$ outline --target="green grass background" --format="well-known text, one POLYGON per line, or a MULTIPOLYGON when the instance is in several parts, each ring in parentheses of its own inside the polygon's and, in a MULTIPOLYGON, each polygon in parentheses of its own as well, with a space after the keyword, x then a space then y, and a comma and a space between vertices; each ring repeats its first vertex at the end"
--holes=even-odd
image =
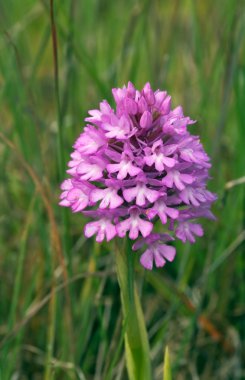
POLYGON ((245 165, 245 4, 243 0, 203 1, 188 0, 136 1, 76 0, 54 1, 53 8, 54 21, 53 26, 57 33, 58 59, 58 78, 55 74, 51 29, 50 4, 47 0, 0 1, 0 268, 0 380, 127 379, 123 342, 122 318, 119 289, 115 274, 115 252, 113 244, 96 245, 93 239, 86 240, 83 236, 84 217, 58 207, 59 185, 65 174, 64 163, 68 160, 72 144, 84 126, 83 120, 89 109, 96 108, 101 99, 112 101, 111 88, 122 85, 130 80, 140 88, 149 80, 154 88, 166 89, 172 96, 174 105, 182 104, 186 114, 199 121, 191 127, 192 133, 200 135, 205 148, 212 158, 213 164, 209 188, 220 196, 213 209, 217 217, 217 222, 204 222, 205 236, 193 245, 177 243, 177 259, 162 269, 146 273, 139 267, 137 254, 135 254, 136 275, 149 336, 154 380, 162 379, 164 347, 169 344, 173 379, 182 380, 245 379, 244 357, 245 327, 244 185, 245 165))

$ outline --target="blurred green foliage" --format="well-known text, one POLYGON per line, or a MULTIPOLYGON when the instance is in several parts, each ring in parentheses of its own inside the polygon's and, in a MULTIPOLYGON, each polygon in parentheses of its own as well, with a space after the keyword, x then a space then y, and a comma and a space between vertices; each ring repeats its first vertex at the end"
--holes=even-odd
POLYGON ((111 87, 120 86, 130 80, 140 89, 147 80, 156 88, 166 89, 172 96, 174 105, 182 104, 186 114, 199 121, 191 127, 194 134, 199 134, 205 147, 213 161, 211 188, 220 197, 213 208, 218 220, 212 223, 204 222, 205 236, 192 246, 176 243, 178 253, 175 262, 151 273, 144 273, 135 260, 138 285, 149 335, 154 380, 162 379, 164 346, 169 345, 173 379, 228 380, 244 380, 245 304, 244 210, 245 142, 245 9, 243 0, 204 1, 186 0, 111 1, 107 0, 54 1, 54 24, 57 34, 58 58, 58 82, 55 76, 51 27, 50 6, 51 0, 0 1, 0 197, 0 273, 1 277, 0 300, 0 380, 127 379, 123 343, 122 317, 118 284, 115 275, 114 245, 98 245, 83 237, 84 218, 58 207, 59 184, 65 175, 64 162, 68 160, 72 144, 84 126, 83 120, 89 109, 96 108, 101 99, 112 100, 111 87))

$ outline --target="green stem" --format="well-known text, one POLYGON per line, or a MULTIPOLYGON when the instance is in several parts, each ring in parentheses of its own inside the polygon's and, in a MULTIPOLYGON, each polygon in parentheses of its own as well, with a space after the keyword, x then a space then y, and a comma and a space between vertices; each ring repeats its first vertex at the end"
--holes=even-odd
POLYGON ((55 328, 56 308, 56 295, 54 289, 54 285, 52 285, 51 293, 51 297, 49 307, 49 315, 48 334, 47 338, 46 355, 45 372, 44 379, 47 380, 52 380, 53 378, 52 361, 54 345, 55 333, 55 328))
POLYGON ((57 36, 55 19, 54 14, 54 4, 53 0, 50 0, 50 19, 51 23, 52 43, 53 51, 54 71, 54 75, 55 93, 57 113, 58 123, 57 121, 58 127, 58 155, 59 175, 61 180, 63 173, 65 169, 64 148, 63 130, 62 125, 62 117, 60 101, 59 86, 59 76, 58 53, 58 49, 57 36))
MULTIPOLYGON (((54 7, 54 0, 50 0, 50 16, 51 30, 52 42, 53 54, 54 76, 55 95, 56 105, 57 118, 58 132, 58 171, 59 181, 61 181, 66 168, 64 153, 63 121, 61 106, 60 95, 59 72, 58 49, 57 31, 56 27, 54 7)), ((64 247, 65 255, 67 259, 68 263, 68 271, 70 275, 72 273, 71 260, 69 255, 71 243, 68 231, 69 231, 69 218, 67 210, 63 207, 61 211, 62 219, 62 224, 64 227, 64 233, 62 236, 62 242, 64 247)))
MULTIPOLYGON (((128 283, 129 301, 130 307, 133 308, 135 300, 134 299, 134 266, 133 257, 132 253, 130 249, 126 249, 127 253, 128 274, 127 279, 128 277, 128 283)), ((126 241, 126 248, 129 248, 127 242, 129 241, 126 241)))
POLYGON ((120 286, 122 306, 125 329, 125 334, 124 338, 125 342, 125 347, 126 361, 129 378, 131 380, 151 380, 151 371, 149 345, 146 328, 143 314, 137 290, 134 281, 134 276, 133 255, 126 243, 126 251, 116 246, 116 261, 118 281, 120 286))

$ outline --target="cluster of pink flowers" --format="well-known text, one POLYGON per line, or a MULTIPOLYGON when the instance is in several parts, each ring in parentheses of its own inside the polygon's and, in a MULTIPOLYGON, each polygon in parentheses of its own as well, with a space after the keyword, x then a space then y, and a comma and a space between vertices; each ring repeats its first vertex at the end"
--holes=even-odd
POLYGON ((111 90, 116 103, 115 111, 105 100, 100 103, 100 110, 89 110, 89 116, 84 120, 88 123, 76 141, 67 172, 71 177, 63 182, 61 186, 62 191, 60 205, 71 208, 73 212, 80 212, 95 219, 86 224, 84 232, 86 237, 96 236, 96 242, 109 241, 117 236, 122 238, 128 233, 130 239, 137 240, 133 246, 134 250, 147 246, 140 259, 141 264, 147 269, 152 269, 154 261, 157 267, 161 267, 168 261, 172 261, 175 256, 175 248, 167 243, 176 237, 184 242, 195 242, 195 236, 203 236, 203 228, 194 220, 204 217, 212 219, 214 217, 210 210, 211 203, 216 199, 215 195, 206 189, 206 184, 209 177, 210 160, 197 136, 192 136, 186 128, 195 122, 184 115, 181 106, 171 109, 171 98, 166 91, 153 91, 148 82, 140 92, 129 82, 127 86, 111 90), (158 219, 165 227, 165 233, 161 234, 152 231, 158 219))

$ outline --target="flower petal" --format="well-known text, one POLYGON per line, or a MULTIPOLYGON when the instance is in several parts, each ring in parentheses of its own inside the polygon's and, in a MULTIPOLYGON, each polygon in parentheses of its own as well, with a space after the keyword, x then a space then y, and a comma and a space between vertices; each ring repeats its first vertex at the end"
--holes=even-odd
POLYGON ((151 249, 147 249, 141 256, 140 258, 140 262, 141 264, 145 269, 152 270, 153 266, 153 253, 151 249))

